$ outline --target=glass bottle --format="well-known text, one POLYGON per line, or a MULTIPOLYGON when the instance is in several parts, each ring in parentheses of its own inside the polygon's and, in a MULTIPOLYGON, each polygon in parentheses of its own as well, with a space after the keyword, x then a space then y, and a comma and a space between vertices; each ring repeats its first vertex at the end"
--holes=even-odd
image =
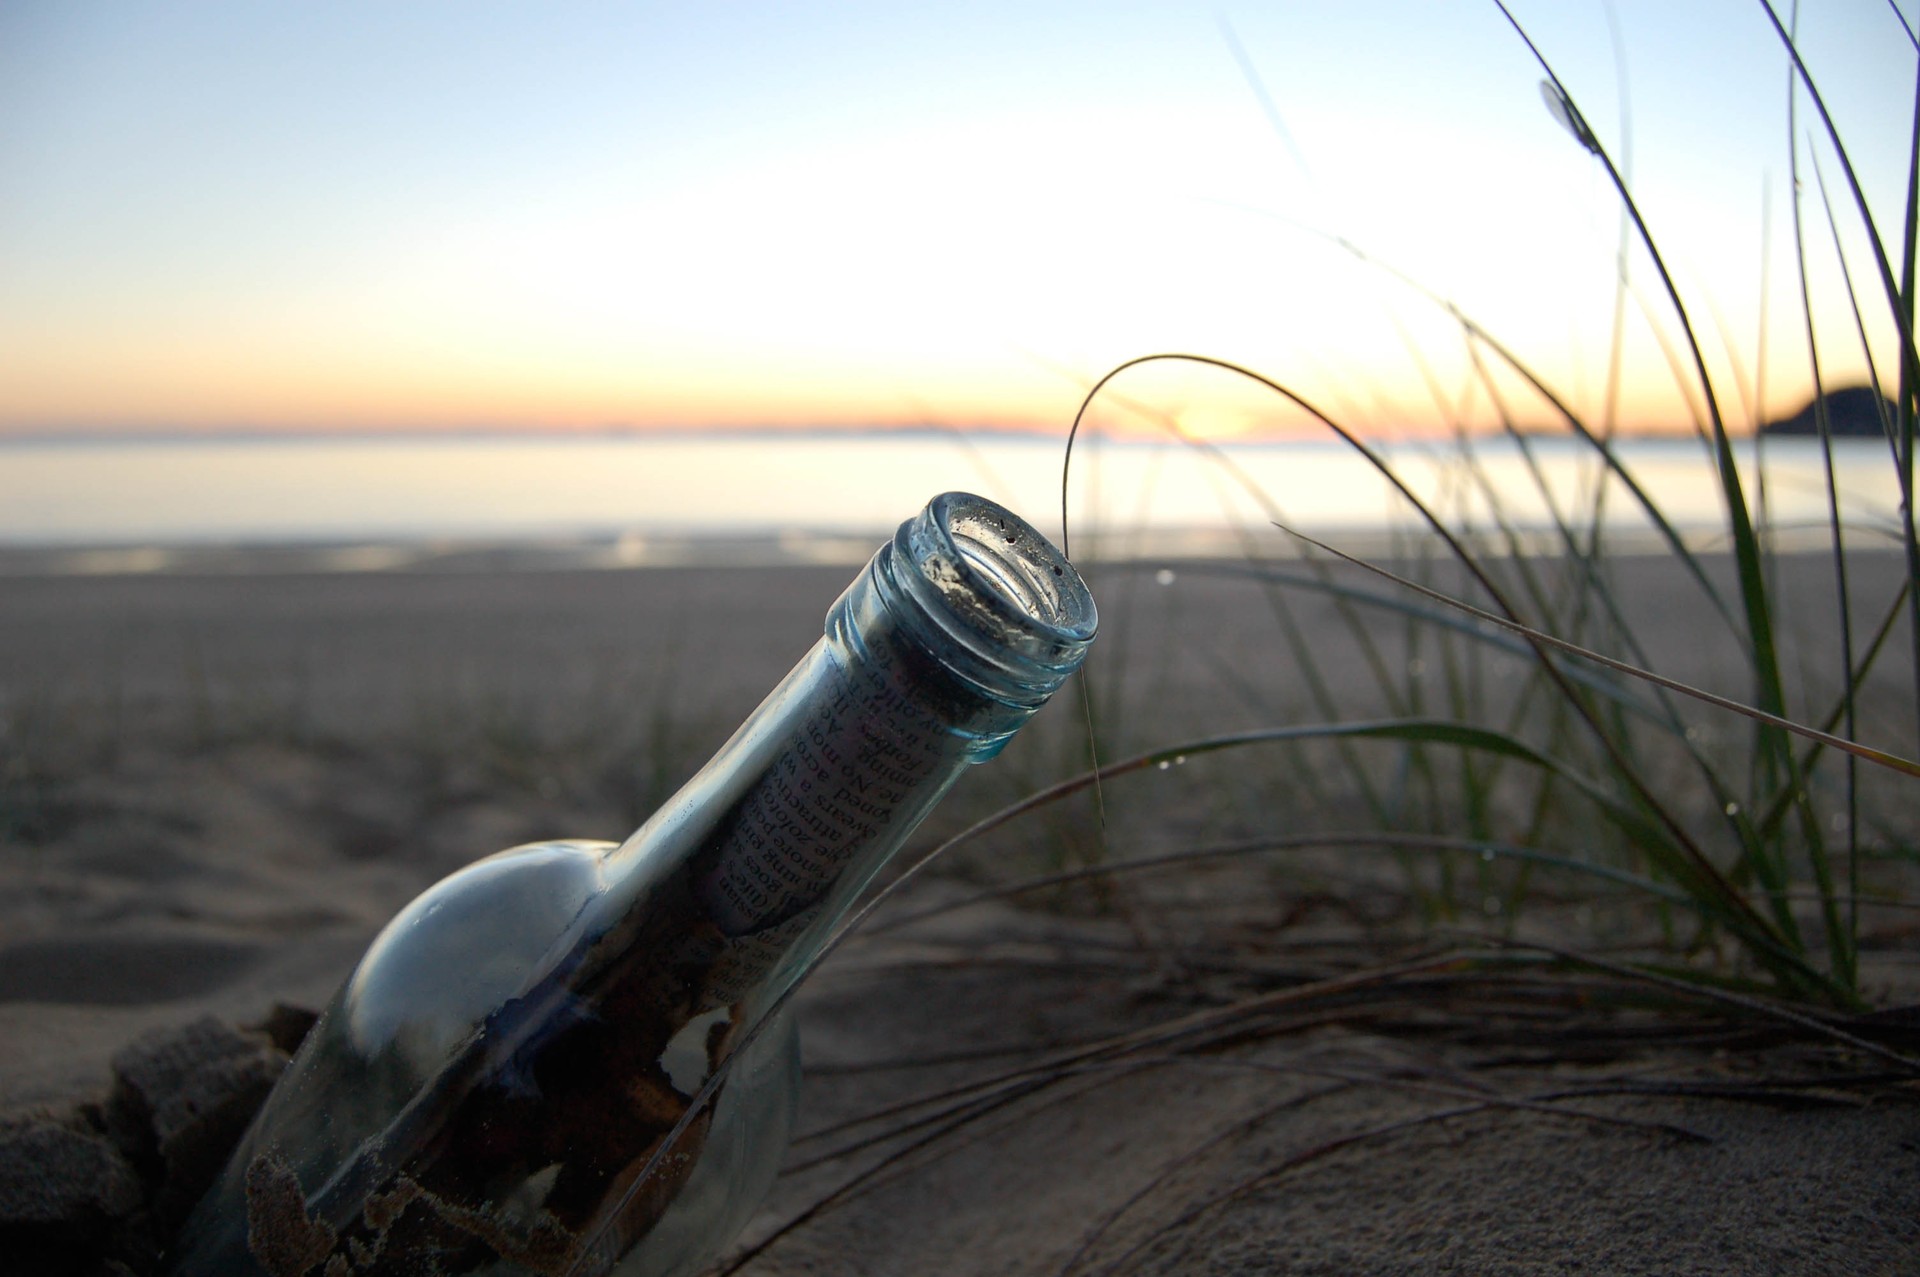
POLYGON ((731 1238, 771 1182, 789 1134, 798 1088, 797 1037, 778 1005, 867 883, 968 765, 993 756, 1080 664, 1097 627, 1094 603, 1072 566, 1026 522, 984 498, 949 492, 900 527, 828 612, 824 635, 708 764, 624 843, 548 842, 511 849, 472 864, 431 888, 388 923, 305 1041, 216 1184, 191 1217, 171 1263, 177 1277, 467 1273, 647 1277, 694 1272, 731 1238))

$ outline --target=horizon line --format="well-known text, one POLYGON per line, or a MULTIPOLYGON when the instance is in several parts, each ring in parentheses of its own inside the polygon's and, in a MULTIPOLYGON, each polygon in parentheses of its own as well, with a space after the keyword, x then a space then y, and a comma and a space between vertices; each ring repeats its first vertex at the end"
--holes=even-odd
MULTIPOLYGON (((628 424, 576 426, 529 425, 286 427, 237 426, 104 427, 0 429, 0 447, 213 444, 482 442, 492 440, 564 442, 617 440, 717 442, 780 439, 935 438, 967 443, 995 440, 1066 443, 1065 429, 996 425, 957 426, 937 423, 763 424, 641 426, 628 424)), ((1330 432, 1292 429, 1183 441, 1214 446, 1261 446, 1342 441, 1330 432)), ((1576 436, 1565 426, 1530 424, 1507 429, 1495 424, 1471 433, 1478 438, 1497 438, 1510 433, 1532 440, 1576 436)), ((1103 443, 1183 442, 1179 437, 1145 430, 1109 430, 1081 435, 1082 444, 1098 439, 1103 443)), ((1438 442, 1451 437, 1450 430, 1397 436, 1375 431, 1354 432, 1367 443, 1438 442)), ((1636 427, 1616 430, 1616 439, 1694 439, 1691 429, 1636 427)), ((1733 438, 1753 437, 1753 429, 1733 431, 1733 438)))

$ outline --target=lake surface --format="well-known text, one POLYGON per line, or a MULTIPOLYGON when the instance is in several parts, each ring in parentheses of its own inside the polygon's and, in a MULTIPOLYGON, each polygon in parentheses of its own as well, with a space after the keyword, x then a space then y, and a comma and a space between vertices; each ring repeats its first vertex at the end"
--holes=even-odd
MULTIPOLYGON (((933 494, 960 487, 1003 501, 1053 536, 1059 535, 1061 443, 1041 438, 918 433, 896 436, 803 434, 557 438, 530 436, 0 442, 0 548, 37 554, 55 570, 160 570, 228 546, 329 550, 331 568, 387 568, 464 546, 547 546, 554 564, 684 562, 699 547, 754 562, 855 560, 933 494)), ((1222 461, 1176 443, 1081 441, 1074 454, 1070 508, 1077 545, 1135 558, 1239 553, 1250 536, 1268 552, 1287 552, 1274 518, 1316 535, 1377 540, 1418 529, 1420 520, 1366 459, 1341 443, 1293 442, 1223 446, 1222 461)), ((1554 513, 1590 510, 1601 469, 1590 448, 1563 438, 1476 440, 1468 466, 1452 444, 1391 444, 1380 450, 1397 473, 1456 526, 1491 528, 1496 507, 1504 524, 1551 541, 1554 513)), ((1702 545, 1724 533, 1724 505, 1704 448, 1697 440, 1636 440, 1618 444, 1619 459, 1674 526, 1702 545)), ((1783 538, 1825 544, 1826 477, 1816 442, 1786 438, 1765 443, 1766 500, 1783 538)), ((1884 442, 1849 440, 1835 446, 1844 517, 1862 543, 1880 539, 1899 509, 1895 471, 1884 442)), ((1613 479, 1603 502, 1610 531, 1645 541, 1648 523, 1635 500, 1613 479)), ((1754 497, 1754 447, 1738 448, 1750 502, 1754 497)))

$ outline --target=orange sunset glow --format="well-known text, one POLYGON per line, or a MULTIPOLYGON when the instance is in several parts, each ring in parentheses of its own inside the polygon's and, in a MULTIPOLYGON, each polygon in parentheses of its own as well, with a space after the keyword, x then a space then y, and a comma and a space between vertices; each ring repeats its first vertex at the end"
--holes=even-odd
MULTIPOLYGON (((639 6, 477 14, 429 7, 384 13, 201 3, 110 18, 90 5, 14 7, 0 25, 0 158, 12 176, 0 218, 0 432, 7 435, 940 426, 1061 432, 1093 379, 1125 359, 1167 349, 1234 359, 1282 381, 1359 431, 1390 436, 1554 420, 1547 405, 1515 380, 1490 395, 1444 299, 1509 345, 1580 411, 1638 430, 1688 430, 1701 397, 1667 351, 1679 330, 1643 247, 1631 248, 1617 382, 1609 395, 1621 207, 1601 167, 1540 104, 1540 69, 1491 5, 1391 3, 1312 13, 1213 10, 1173 1, 1120 15, 1068 6, 806 15, 768 7, 743 24, 639 6)), ((1631 179, 1674 270, 1734 426, 1794 410, 1811 391, 1790 229, 1784 54, 1760 14, 1730 0, 1674 12, 1653 1, 1621 4, 1617 49, 1597 7, 1515 6, 1631 179)), ((1833 105, 1878 213, 1898 217, 1907 53, 1890 14, 1813 3, 1802 17, 1809 60, 1833 79, 1833 105)), ((1222 440, 1313 432, 1303 414, 1211 371, 1130 376, 1101 414, 1111 430, 1152 430, 1155 417, 1222 440)), ((1813 307, 1829 332, 1853 328, 1830 231, 1803 177, 1813 307)), ((1857 341, 1823 353, 1830 380, 1865 367, 1857 341)), ((1858 230, 1841 237, 1859 279, 1868 260, 1858 230)))

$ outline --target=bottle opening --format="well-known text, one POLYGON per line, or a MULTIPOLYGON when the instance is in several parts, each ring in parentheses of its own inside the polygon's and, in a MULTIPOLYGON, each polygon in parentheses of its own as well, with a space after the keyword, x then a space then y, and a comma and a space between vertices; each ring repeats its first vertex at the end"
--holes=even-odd
POLYGON ((1055 562, 1051 545, 1044 546, 1046 554, 1037 555, 1029 540, 1036 535, 1025 523, 975 507, 955 512, 947 526, 959 555, 984 581, 985 585, 1031 618, 1048 625, 1073 629, 1081 623, 1076 592, 1066 587, 1078 584, 1077 576, 1065 563, 1055 562))
POLYGON ((858 643, 909 641, 980 700, 976 708, 999 707, 966 730, 984 742, 1003 741, 1081 665, 1098 628, 1097 610, 1084 580, 1052 544, 1029 524, 993 501, 955 491, 938 496, 899 529, 828 615, 828 632, 856 635, 858 643))
POLYGON ((1047 686, 1054 686, 1082 662, 1099 622, 1086 582, 1033 525, 994 501, 963 492, 949 492, 931 500, 922 514, 901 528, 912 569, 904 582, 943 631, 988 661, 1024 665, 1047 686))

